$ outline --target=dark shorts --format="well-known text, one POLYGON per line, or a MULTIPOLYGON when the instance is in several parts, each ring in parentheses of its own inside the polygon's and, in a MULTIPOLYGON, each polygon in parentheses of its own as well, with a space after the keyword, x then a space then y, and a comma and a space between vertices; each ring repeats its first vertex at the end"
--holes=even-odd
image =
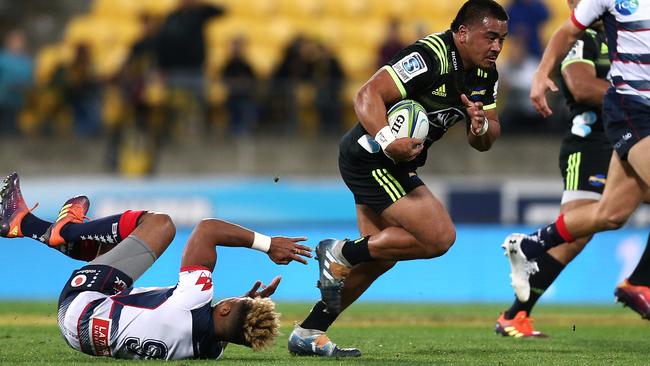
POLYGON ((609 144, 603 141, 598 142, 586 141, 583 143, 563 143, 560 150, 559 165, 563 179, 565 191, 587 191, 602 194, 604 189, 607 174, 612 153, 612 149, 609 144))
POLYGON ((353 164, 339 157, 339 168, 344 182, 353 194, 355 199, 355 203, 367 205, 374 210, 377 214, 381 214, 385 209, 417 187, 424 184, 416 174, 405 169, 401 169, 396 166, 392 167, 383 165, 379 163, 373 164, 353 164))
POLYGON ((117 269, 107 265, 87 265, 73 272, 62 291, 59 300, 59 307, 67 299, 76 294, 87 291, 99 292, 110 296, 114 295, 123 290, 132 286, 133 280, 128 275, 117 269))
POLYGON ((608 138, 621 160, 627 160, 627 155, 632 146, 650 134, 650 100, 639 96, 618 94, 614 88, 610 88, 607 92, 604 99, 603 112, 604 126, 608 138))

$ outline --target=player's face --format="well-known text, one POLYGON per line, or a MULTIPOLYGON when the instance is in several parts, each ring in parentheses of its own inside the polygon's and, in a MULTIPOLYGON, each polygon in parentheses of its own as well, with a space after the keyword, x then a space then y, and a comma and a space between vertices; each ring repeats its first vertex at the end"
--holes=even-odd
POLYGON ((466 28, 466 44, 469 57, 472 62, 476 66, 484 68, 489 68, 493 67, 502 49, 507 33, 507 21, 503 21, 489 17, 485 17, 482 22, 470 26, 466 28))

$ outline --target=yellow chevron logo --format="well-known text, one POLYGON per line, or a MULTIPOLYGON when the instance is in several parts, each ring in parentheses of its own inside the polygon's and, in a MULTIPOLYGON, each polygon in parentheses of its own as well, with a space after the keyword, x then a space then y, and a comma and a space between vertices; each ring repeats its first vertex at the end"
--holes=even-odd
POLYGON ((18 226, 16 226, 11 230, 9 235, 12 236, 18 236, 18 226))
POLYGON ((446 97, 447 96, 446 91, 446 85, 444 84, 442 85, 433 91, 432 90, 432 94, 438 96, 442 97, 446 97))

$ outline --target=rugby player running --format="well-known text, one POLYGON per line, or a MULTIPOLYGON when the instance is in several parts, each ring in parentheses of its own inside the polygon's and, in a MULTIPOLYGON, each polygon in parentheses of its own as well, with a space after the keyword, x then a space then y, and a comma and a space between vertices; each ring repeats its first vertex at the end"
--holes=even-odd
MULTIPOLYGON (((454 243, 456 235, 454 226, 445 208, 418 177, 416 170, 425 163, 429 149, 448 129, 461 122, 466 122, 468 144, 477 150, 486 152, 501 133, 496 109, 497 73, 495 62, 502 49, 507 32, 507 14, 499 4, 491 0, 469 0, 460 8, 449 30, 424 37, 401 51, 386 65, 374 74, 357 93, 354 104, 359 123, 344 136, 340 144, 339 166, 342 178, 355 197, 357 221, 361 237, 355 240, 323 240, 316 248, 319 264, 319 286, 322 297, 302 323, 296 325, 288 340, 288 349, 292 354, 337 357, 361 356, 358 349, 340 349, 324 334, 340 313, 354 302, 377 278, 394 266, 397 261, 434 258, 443 255, 454 243), (405 98, 417 100, 426 109, 430 123, 428 136, 424 141, 412 138, 395 139, 387 124, 386 109, 405 98)), ((444 154, 448 159, 448 153, 431 150, 431 154, 444 154)))
MULTIPOLYGON (((588 25, 601 18, 604 23, 611 65, 610 73, 612 82, 604 96, 602 115, 606 137, 614 150, 612 154, 607 175, 607 182, 601 200, 568 210, 559 216, 555 222, 529 235, 515 234, 508 236, 503 244, 511 266, 511 278, 518 300, 526 302, 530 296, 529 278, 536 270, 535 259, 552 248, 601 231, 618 229, 623 225, 643 200, 650 182, 650 137, 650 65, 650 3, 631 0, 582 0, 573 11, 571 17, 553 34, 534 77, 531 89, 531 99, 537 111, 544 117, 551 115, 552 111, 548 106, 545 94, 547 90, 558 91, 550 76, 551 72, 585 31, 588 25)), ((636 293, 630 291, 629 283, 624 283, 616 289, 617 297, 625 303, 635 302, 636 307, 643 310, 642 316, 648 317, 647 287, 641 286, 636 293)), ((650 265, 650 254, 646 251, 637 268, 647 269, 650 265)))
POLYGON ((269 346, 278 334, 280 316, 274 310, 274 304, 268 297, 274 293, 280 281, 279 275, 260 291, 261 282, 257 281, 244 296, 224 299, 212 306, 213 292, 212 272, 216 263, 216 246, 247 247, 264 251, 276 264, 287 264, 294 260, 306 264, 305 258, 310 257, 310 248, 297 243, 307 238, 269 237, 220 220, 204 219, 195 227, 186 244, 181 261, 178 284, 170 287, 133 288, 132 284, 162 255, 175 236, 175 226, 168 215, 144 211, 130 211, 88 222, 83 222, 90 201, 84 196, 73 197, 64 204, 56 221, 48 222, 33 215, 24 202, 16 172, 5 179, 0 195, 0 235, 9 238, 29 237, 42 242, 72 258, 90 262, 72 273, 60 296, 58 306, 58 324, 66 343, 74 349, 90 355, 129 359, 215 359, 221 356, 229 342, 260 350, 269 346))
MULTIPOLYGON (((610 67, 606 38, 602 22, 598 21, 590 26, 575 44, 560 66, 562 90, 570 110, 571 122, 560 148, 559 163, 564 183, 564 190, 559 211, 563 213, 573 208, 592 203, 601 198, 607 177, 607 172, 612 152, 612 148, 606 137, 603 127, 601 111, 603 98, 610 84, 607 78, 610 67)), ((530 315, 537 301, 551 285, 568 263, 576 257, 590 240, 591 236, 577 238, 573 243, 565 243, 553 248, 537 257, 534 261, 539 269, 529 279, 531 290, 529 299, 523 302, 516 298, 510 308, 501 314, 497 321, 495 329, 499 335, 514 337, 546 337, 546 335, 534 329, 530 315)), ((616 291, 630 296, 621 295, 618 299, 639 313, 646 312, 650 309, 637 306, 637 301, 627 301, 636 297, 644 297, 650 295, 647 287, 650 283, 650 268, 647 264, 650 249, 646 245, 646 265, 639 264, 628 280, 618 286, 616 291)), ((572 11, 580 0, 570 0, 568 4, 572 11)), ((645 304, 650 303, 650 297, 646 297, 645 304)))

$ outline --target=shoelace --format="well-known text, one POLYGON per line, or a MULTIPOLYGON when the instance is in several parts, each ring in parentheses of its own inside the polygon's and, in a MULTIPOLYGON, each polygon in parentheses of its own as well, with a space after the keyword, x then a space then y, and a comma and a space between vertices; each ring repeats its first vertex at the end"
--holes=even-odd
POLYGON ((86 220, 90 220, 90 217, 89 217, 84 214, 81 217, 79 214, 76 209, 77 209, 77 205, 72 205, 66 214, 72 216, 72 218, 79 222, 83 222, 86 220))

